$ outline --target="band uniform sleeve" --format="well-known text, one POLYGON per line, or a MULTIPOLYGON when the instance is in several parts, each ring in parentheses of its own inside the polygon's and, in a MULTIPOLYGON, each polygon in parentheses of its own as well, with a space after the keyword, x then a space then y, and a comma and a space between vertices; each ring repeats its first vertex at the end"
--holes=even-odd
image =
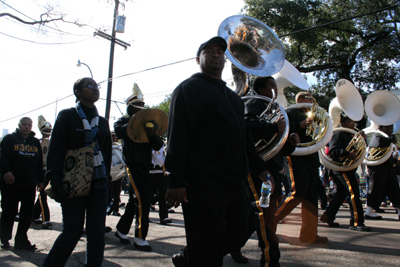
POLYGON ((332 136, 332 138, 329 145, 329 154, 332 159, 339 162, 341 157, 347 157, 349 154, 350 153, 344 149, 348 146, 347 145, 344 141, 343 134, 346 134, 340 131, 336 131, 332 136))
POLYGON ((160 150, 164 143, 163 142, 161 138, 161 137, 158 136, 154 134, 149 138, 149 140, 152 146, 152 149, 156 151, 160 150))
POLYGON ((114 124, 114 130, 116 135, 118 139, 125 139, 129 138, 127 132, 127 127, 129 120, 127 117, 120 117, 114 124))
POLYGON ((251 173, 259 174, 262 172, 266 171, 266 168, 265 168, 263 159, 258 154, 254 144, 254 140, 253 139, 249 128, 247 124, 248 123, 245 123, 246 137, 246 146, 247 154, 249 162, 249 166, 251 173))
POLYGON ((174 91, 171 97, 169 122, 168 123, 167 153, 165 163, 165 168, 170 174, 168 175, 169 181, 169 188, 179 188, 186 187, 185 174, 186 176, 186 166, 190 145, 191 142, 195 142, 195 140, 190 140, 190 132, 196 123, 197 117, 195 111, 195 99, 188 93, 184 89, 182 85, 179 85, 174 91))

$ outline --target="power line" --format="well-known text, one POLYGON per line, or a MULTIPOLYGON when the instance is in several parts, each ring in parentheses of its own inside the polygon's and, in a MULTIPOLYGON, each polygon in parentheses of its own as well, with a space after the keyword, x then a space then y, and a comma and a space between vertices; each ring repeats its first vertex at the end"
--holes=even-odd
POLYGON ((166 64, 155 67, 150 68, 143 70, 135 72, 122 75, 112 78, 104 80, 100 82, 99 83, 99 84, 105 82, 109 82, 109 81, 128 76, 140 73, 152 70, 169 66, 176 64, 182 63, 188 61, 195 59, 195 57, 187 59, 178 61, 171 63, 166 64))
POLYGON ((383 11, 396 8, 398 7, 397 5, 393 5, 393 6, 386 7, 381 9, 358 15, 351 17, 346 18, 332 22, 327 23, 312 27, 296 31, 286 34, 280 35, 279 34, 279 38, 294 34, 295 34, 311 30, 327 26, 345 21, 355 19, 353 18, 357 18, 369 15, 383 11))
POLYGON ((0 34, 2 34, 11 38, 17 39, 18 40, 32 43, 36 44, 45 45, 57 45, 68 44, 72 44, 82 42, 90 39, 94 37, 92 36, 90 37, 85 39, 72 42, 64 43, 41 43, 33 41, 20 38, 6 34, 2 32, 0 32, 0 34))
POLYGON ((57 102, 65 99, 71 96, 73 96, 73 94, 67 96, 63 98, 62 98, 50 103, 40 107, 36 108, 32 110, 19 115, 13 117, 2 121, 0 121, 0 123, 2 123, 10 120, 13 119, 17 118, 32 112, 40 109, 53 104, 57 102))

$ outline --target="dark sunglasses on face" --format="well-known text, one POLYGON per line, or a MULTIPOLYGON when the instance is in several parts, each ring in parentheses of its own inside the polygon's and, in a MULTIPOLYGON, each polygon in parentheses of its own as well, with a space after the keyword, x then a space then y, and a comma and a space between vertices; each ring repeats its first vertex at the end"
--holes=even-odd
POLYGON ((102 87, 99 85, 87 84, 86 87, 93 90, 94 89, 99 89, 102 87))

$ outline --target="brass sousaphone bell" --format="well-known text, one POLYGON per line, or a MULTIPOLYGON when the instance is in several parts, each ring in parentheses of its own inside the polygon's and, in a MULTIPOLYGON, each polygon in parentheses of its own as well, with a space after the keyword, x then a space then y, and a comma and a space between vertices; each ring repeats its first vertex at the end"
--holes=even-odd
POLYGON ((148 122, 155 121, 158 125, 158 129, 154 132, 158 136, 162 136, 166 132, 168 125, 168 115, 163 111, 159 109, 144 109, 134 114, 130 119, 128 123, 127 129, 127 133, 130 139, 138 143, 148 143, 149 140, 145 131, 145 126, 148 122))
POLYGON ((218 31, 218 36, 222 37, 226 41, 228 46, 225 52, 226 57, 232 62, 232 71, 233 77, 236 87, 236 93, 241 97, 243 101, 249 101, 257 99, 265 102, 266 109, 258 115, 258 119, 267 121, 273 123, 278 120, 282 115, 285 118, 286 126, 283 134, 276 134, 272 140, 256 140, 256 148, 258 153, 263 160, 267 161, 279 152, 285 143, 287 139, 289 131, 289 122, 286 112, 280 105, 270 98, 258 95, 249 95, 248 74, 263 77, 271 76, 281 70, 285 62, 285 50, 283 45, 278 36, 264 23, 254 18, 241 15, 237 15, 226 18, 220 25, 218 31))

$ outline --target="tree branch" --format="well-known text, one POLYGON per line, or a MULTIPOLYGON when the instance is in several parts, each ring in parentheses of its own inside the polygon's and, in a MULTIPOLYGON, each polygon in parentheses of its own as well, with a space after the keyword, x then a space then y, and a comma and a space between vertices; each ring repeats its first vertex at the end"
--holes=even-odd
POLYGON ((50 22, 62 20, 63 22, 63 17, 52 19, 46 20, 34 21, 25 21, 18 17, 8 13, 0 13, 0 17, 7 16, 11 17, 11 18, 16 20, 22 23, 30 25, 41 24, 48 23, 50 22))

